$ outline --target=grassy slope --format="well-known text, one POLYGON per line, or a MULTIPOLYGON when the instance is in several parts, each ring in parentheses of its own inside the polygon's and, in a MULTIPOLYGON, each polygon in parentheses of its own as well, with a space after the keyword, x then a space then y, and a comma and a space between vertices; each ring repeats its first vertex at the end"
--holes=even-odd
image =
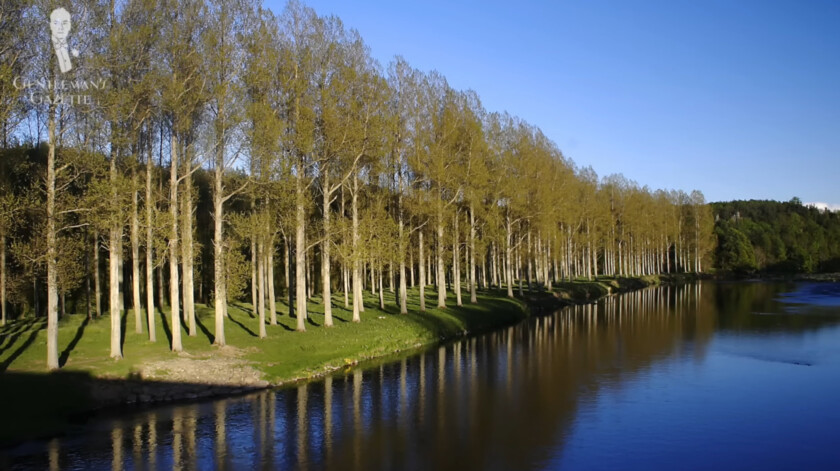
MULTIPOLYGON (((427 313, 420 314, 418 291, 412 290, 409 296, 409 315, 399 315, 391 293, 386 292, 386 310, 378 310, 378 299, 368 294, 361 324, 350 323, 351 313, 343 307, 343 297, 334 297, 334 328, 323 328, 323 307, 317 298, 309 305, 310 315, 306 332, 294 332, 295 319, 288 316, 286 304, 278 303, 278 326, 266 325, 268 337, 262 340, 257 337, 258 323, 250 304, 238 304, 231 306, 226 324, 226 344, 246 350, 245 357, 264 373, 266 380, 275 383, 317 374, 329 368, 414 347, 468 331, 472 332, 510 324, 526 316, 523 302, 504 298, 498 293, 481 293, 477 305, 454 306, 454 299, 448 299, 450 307, 446 309, 430 308, 436 304, 431 292, 427 292, 427 313)), ((63 371, 86 372, 98 377, 127 378, 139 370, 142 363, 165 360, 173 355, 169 350, 168 314, 157 313, 157 343, 148 342, 146 334, 135 334, 133 313, 129 311, 124 318, 124 359, 117 361, 109 359, 110 322, 108 317, 88 320, 83 315, 69 315, 60 321, 59 334, 60 361, 63 371)), ((46 373, 45 319, 21 319, 0 329, 0 371, 46 373)), ((198 334, 194 337, 186 336, 186 329, 182 330, 184 351, 195 354, 213 352, 213 312, 211 306, 197 305, 198 334)))

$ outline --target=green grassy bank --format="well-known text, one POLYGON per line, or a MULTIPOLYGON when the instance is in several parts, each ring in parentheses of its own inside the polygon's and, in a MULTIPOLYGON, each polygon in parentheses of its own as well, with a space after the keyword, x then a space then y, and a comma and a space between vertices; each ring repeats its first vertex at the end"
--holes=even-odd
POLYGON ((333 298, 334 328, 324 328, 323 306, 317 297, 310 304, 306 332, 294 332, 296 321, 282 302, 277 305, 278 325, 266 325, 267 337, 260 340, 258 320, 250 304, 231 304, 226 326, 227 347, 213 346, 213 312, 211 306, 197 305, 197 335, 189 337, 183 324, 183 353, 171 353, 168 313, 156 314, 157 342, 149 342, 147 333, 137 334, 134 330, 134 314, 130 311, 123 316, 123 360, 110 359, 110 319, 106 317, 90 319, 80 314, 69 315, 60 320, 59 333, 60 371, 51 373, 46 370, 46 321, 42 318, 15 319, 0 330, 0 444, 55 433, 77 420, 85 420, 93 410, 111 406, 169 401, 240 393, 249 388, 262 387, 315 377, 368 359, 384 357, 462 335, 511 325, 529 316, 528 304, 551 308, 565 304, 592 301, 607 294, 647 286, 658 279, 602 279, 559 283, 551 293, 525 290, 525 299, 506 299, 504 291, 480 291, 477 304, 468 304, 469 296, 465 293, 463 306, 457 307, 451 292, 445 309, 437 309, 436 293, 427 289, 426 312, 420 314, 418 289, 409 290, 409 314, 400 316, 393 294, 385 290, 385 310, 378 309, 378 298, 368 294, 361 324, 351 322, 351 312, 344 308, 343 296, 333 298))

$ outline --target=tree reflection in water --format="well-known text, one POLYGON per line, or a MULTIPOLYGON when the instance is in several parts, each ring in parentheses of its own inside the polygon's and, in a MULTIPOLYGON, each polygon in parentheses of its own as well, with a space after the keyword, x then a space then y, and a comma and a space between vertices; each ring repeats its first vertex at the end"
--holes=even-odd
MULTIPOLYGON (((349 469, 538 469, 562 454, 567 440, 603 391, 619 391, 663 362, 687 358, 696 363, 703 362, 716 331, 731 329, 761 332, 769 328, 764 321, 748 314, 757 310, 785 315, 773 300, 781 288, 698 284, 651 289, 610 297, 593 304, 570 307, 549 316, 535 318, 517 326, 433 348, 421 354, 328 377, 321 381, 232 399, 146 411, 108 423, 110 443, 101 443, 102 424, 91 424, 90 432, 44 443, 46 453, 15 456, 13 462, 56 469, 64 467, 94 469, 349 469)), ((786 324, 787 332, 806 331, 837 323, 837 317, 819 316, 786 324)))

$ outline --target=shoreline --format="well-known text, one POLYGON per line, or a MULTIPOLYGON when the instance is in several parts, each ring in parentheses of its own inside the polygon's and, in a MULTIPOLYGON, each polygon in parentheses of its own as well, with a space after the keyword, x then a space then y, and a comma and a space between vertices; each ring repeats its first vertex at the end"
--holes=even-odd
MULTIPOLYGON (((569 305, 591 303, 607 296, 635 290, 662 283, 674 283, 674 278, 653 276, 636 278, 606 278, 557 283, 551 291, 523 291, 523 298, 508 299, 503 291, 481 292, 483 304, 471 305, 479 310, 478 316, 463 307, 450 307, 444 313, 460 322, 424 324, 422 335, 405 342, 388 345, 387 338, 374 338, 385 346, 359 351, 354 355, 318 361, 301 354, 307 366, 287 375, 271 372, 272 363, 256 363, 249 348, 214 347, 203 353, 172 353, 159 362, 137 362, 125 376, 66 368, 53 373, 13 370, 0 373, 4 385, 0 390, 0 413, 8 427, 0 427, 0 448, 11 448, 23 442, 48 438, 68 433, 71 429, 97 417, 120 415, 162 405, 240 396, 265 389, 284 387, 308 381, 315 381, 344 369, 413 354, 442 343, 488 332, 514 325, 530 317, 548 314, 569 305), (174 364, 183 364, 182 371, 195 377, 175 374, 174 364), (227 362, 214 374, 208 367, 219 367, 220 362, 227 362), (61 391, 61 400, 51 395, 56 391, 61 391), (21 404, 32 404, 35 410, 29 409, 21 404), (162 374, 156 374, 155 367, 164 370, 162 374)), ((367 323, 393 314, 370 307, 367 323)), ((432 317, 440 314, 434 313, 397 315, 396 319, 432 317)))

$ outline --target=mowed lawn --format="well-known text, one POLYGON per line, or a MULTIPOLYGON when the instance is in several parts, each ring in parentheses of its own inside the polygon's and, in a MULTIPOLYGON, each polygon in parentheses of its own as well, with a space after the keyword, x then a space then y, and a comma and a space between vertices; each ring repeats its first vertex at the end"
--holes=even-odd
MULTIPOLYGON (((242 350, 241 357, 263 372, 263 379, 275 383, 312 376, 336 367, 413 348, 462 333, 481 331, 515 323, 528 315, 522 301, 505 298, 502 291, 479 292, 478 304, 469 304, 469 295, 465 291, 463 307, 456 307, 454 295, 450 293, 446 309, 436 309, 437 297, 435 290, 426 290, 426 313, 419 312, 419 293, 416 288, 409 291, 407 315, 400 315, 393 294, 385 290, 385 311, 379 309, 378 297, 367 293, 361 323, 351 323, 352 311, 345 309, 343 295, 333 297, 334 328, 324 328, 323 306, 318 296, 310 302, 305 332, 295 332, 296 318, 290 317, 286 303, 277 303, 277 325, 266 325, 267 337, 260 340, 258 319, 250 304, 235 303, 229 307, 229 318, 225 320, 226 345, 242 350)), ((157 342, 149 342, 144 318, 142 335, 135 332, 134 312, 129 310, 123 314, 123 360, 110 359, 110 317, 88 319, 84 314, 67 315, 59 322, 59 350, 61 370, 88 373, 96 377, 117 378, 135 377, 145 363, 163 361, 176 355, 170 349, 169 312, 156 312, 157 342)), ((12 321, 0 329, 0 380, 4 371, 37 373, 46 372, 46 318, 25 318, 12 321)), ((186 325, 182 322, 183 348, 187 355, 208 356, 219 349, 212 345, 214 338, 214 316, 212 306, 198 304, 197 309, 197 334, 189 337, 186 325)))

